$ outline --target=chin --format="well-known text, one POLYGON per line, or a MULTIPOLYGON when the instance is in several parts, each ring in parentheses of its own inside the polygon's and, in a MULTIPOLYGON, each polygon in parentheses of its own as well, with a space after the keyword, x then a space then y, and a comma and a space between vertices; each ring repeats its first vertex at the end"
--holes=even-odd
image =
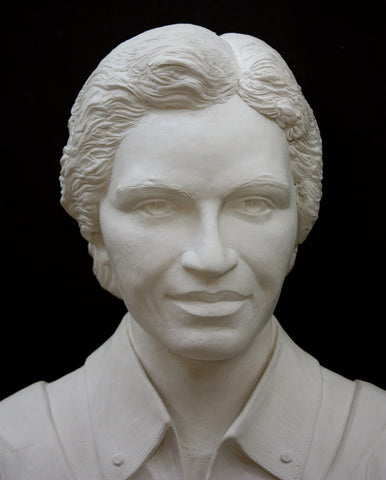
POLYGON ((223 329, 210 328, 208 332, 186 332, 183 338, 174 339, 175 341, 167 346, 174 354, 187 359, 201 361, 221 361, 230 359, 245 351, 247 347, 253 338, 249 333, 243 335, 237 334, 233 328, 226 331, 223 329))

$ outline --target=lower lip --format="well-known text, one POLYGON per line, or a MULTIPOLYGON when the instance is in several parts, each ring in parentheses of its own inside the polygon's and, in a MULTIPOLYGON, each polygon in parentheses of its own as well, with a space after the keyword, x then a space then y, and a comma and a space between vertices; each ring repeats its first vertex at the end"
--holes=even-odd
POLYGON ((189 314, 200 317, 220 317, 229 316, 237 312, 242 306, 245 300, 237 301, 221 301, 213 303, 196 301, 184 301, 174 300, 174 304, 178 306, 180 309, 189 314))

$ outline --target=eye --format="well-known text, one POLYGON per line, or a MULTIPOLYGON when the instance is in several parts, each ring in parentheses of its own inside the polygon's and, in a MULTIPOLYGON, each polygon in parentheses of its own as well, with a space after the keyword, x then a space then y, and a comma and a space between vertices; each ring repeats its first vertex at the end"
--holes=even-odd
POLYGON ((232 204, 231 209, 239 213, 251 216, 256 216, 268 213, 272 210, 273 206, 272 203, 265 199, 258 197, 251 197, 238 200, 232 204))
POLYGON ((156 200, 150 200, 142 202, 136 206, 135 210, 150 216, 159 217, 171 215, 176 210, 173 204, 166 200, 158 199, 156 200))

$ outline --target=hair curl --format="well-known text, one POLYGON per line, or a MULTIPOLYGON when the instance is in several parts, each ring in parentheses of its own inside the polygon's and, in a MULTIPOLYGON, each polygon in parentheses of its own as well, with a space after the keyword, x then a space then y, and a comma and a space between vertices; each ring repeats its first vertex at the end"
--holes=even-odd
POLYGON ((274 122, 285 131, 290 153, 292 174, 297 193, 297 205, 299 222, 297 244, 303 242, 317 218, 321 196, 322 164, 321 138, 314 115, 292 73, 280 55, 264 42, 252 36, 232 33, 219 36, 203 27, 186 24, 179 24, 152 29, 122 43, 103 59, 83 86, 72 108, 69 123, 69 140, 63 151, 60 180, 62 192, 61 203, 68 213, 77 220, 82 235, 89 243, 89 251, 94 260, 93 270, 101 285, 115 295, 120 296, 103 244, 99 221, 99 203, 109 183, 114 156, 127 131, 138 123, 149 109, 199 109, 225 102, 234 95, 239 95, 247 105, 274 122))

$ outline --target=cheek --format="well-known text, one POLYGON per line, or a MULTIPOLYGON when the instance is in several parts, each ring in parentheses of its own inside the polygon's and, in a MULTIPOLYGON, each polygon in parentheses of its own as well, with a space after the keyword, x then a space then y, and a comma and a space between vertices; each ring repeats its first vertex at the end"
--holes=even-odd
POLYGON ((168 232, 163 232, 140 228, 126 222, 125 227, 120 226, 116 229, 113 225, 109 225, 102 233, 111 264, 119 285, 124 296, 141 295, 151 290, 153 285, 157 282, 164 272, 175 262, 178 255, 177 250, 174 246, 175 237, 168 232))
POLYGON ((295 248, 297 227, 296 215, 289 211, 287 215, 278 215, 270 221, 262 225, 250 225, 246 224, 235 226, 231 229, 229 236, 231 242, 233 246, 237 251, 239 256, 253 271, 258 281, 262 288, 271 288, 280 286, 284 279, 288 270, 288 266, 295 248))

